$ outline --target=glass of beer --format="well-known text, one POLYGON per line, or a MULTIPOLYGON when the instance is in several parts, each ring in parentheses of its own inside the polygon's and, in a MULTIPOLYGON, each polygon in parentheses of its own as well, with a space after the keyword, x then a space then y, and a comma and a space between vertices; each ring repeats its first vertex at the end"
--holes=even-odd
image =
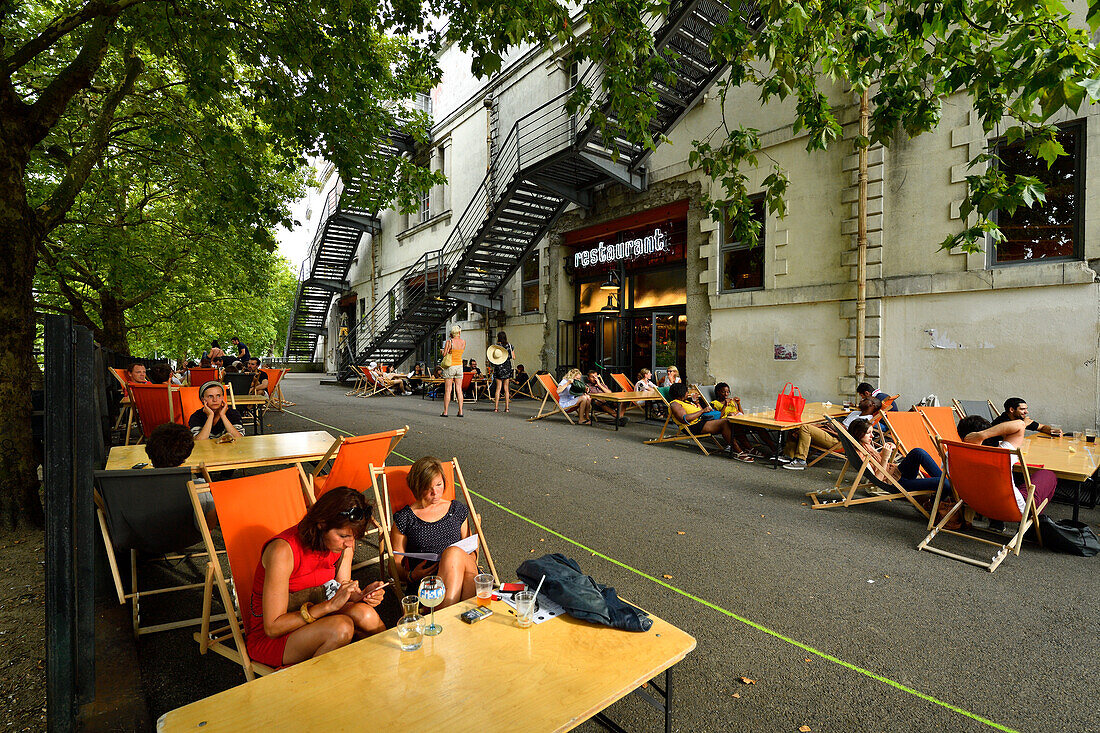
POLYGON ((476 591, 476 602, 477 606, 490 606, 492 598, 492 588, 494 579, 492 575, 487 573, 476 575, 474 579, 476 591))

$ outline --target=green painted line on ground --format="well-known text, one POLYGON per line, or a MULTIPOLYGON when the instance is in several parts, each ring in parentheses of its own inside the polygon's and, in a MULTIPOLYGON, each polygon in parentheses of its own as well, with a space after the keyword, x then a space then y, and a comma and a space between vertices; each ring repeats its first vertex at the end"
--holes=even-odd
MULTIPOLYGON (((936 698, 866 669, 840 659, 748 619, 606 555, 537 522, 471 489, 471 494, 501 510, 577 547, 663 587, 748 626, 814 655, 889 686, 1006 733, 1019 733, 1013 729, 936 698)), ((291 414, 348 435, 354 434, 292 412, 291 414)), ((395 451, 393 454, 413 464, 414 460, 395 451)))

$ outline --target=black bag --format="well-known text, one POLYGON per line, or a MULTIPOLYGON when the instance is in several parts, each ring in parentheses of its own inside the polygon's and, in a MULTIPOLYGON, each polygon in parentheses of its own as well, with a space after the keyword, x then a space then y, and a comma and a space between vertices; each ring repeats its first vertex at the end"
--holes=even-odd
POLYGON ((588 388, 585 382, 580 379, 576 379, 571 382, 569 389, 571 395, 578 396, 586 393, 588 388))
POLYGON ((1044 546, 1053 551, 1086 557, 1090 557, 1100 553, 1100 540, 1092 528, 1086 524, 1067 519, 1055 521, 1042 514, 1039 517, 1040 530, 1044 546))

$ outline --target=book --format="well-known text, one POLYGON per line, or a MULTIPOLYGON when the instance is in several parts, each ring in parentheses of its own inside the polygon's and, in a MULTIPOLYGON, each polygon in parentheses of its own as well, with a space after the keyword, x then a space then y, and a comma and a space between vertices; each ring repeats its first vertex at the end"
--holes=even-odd
MULTIPOLYGON (((475 533, 470 536, 452 544, 451 547, 458 547, 468 554, 471 553, 477 549, 478 537, 475 533)), ((438 562, 440 555, 436 553, 395 552, 394 555, 406 557, 415 560, 423 560, 433 562, 438 562)))

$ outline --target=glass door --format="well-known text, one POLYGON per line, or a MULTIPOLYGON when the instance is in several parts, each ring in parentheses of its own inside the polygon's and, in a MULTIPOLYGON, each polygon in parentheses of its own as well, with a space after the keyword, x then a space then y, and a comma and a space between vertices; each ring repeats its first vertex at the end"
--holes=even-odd
POLYGON ((685 376, 686 350, 686 315, 681 314, 654 312, 651 317, 651 325, 652 329, 651 340, 652 347, 651 366, 653 373, 663 379, 668 367, 676 365, 681 374, 685 376))

